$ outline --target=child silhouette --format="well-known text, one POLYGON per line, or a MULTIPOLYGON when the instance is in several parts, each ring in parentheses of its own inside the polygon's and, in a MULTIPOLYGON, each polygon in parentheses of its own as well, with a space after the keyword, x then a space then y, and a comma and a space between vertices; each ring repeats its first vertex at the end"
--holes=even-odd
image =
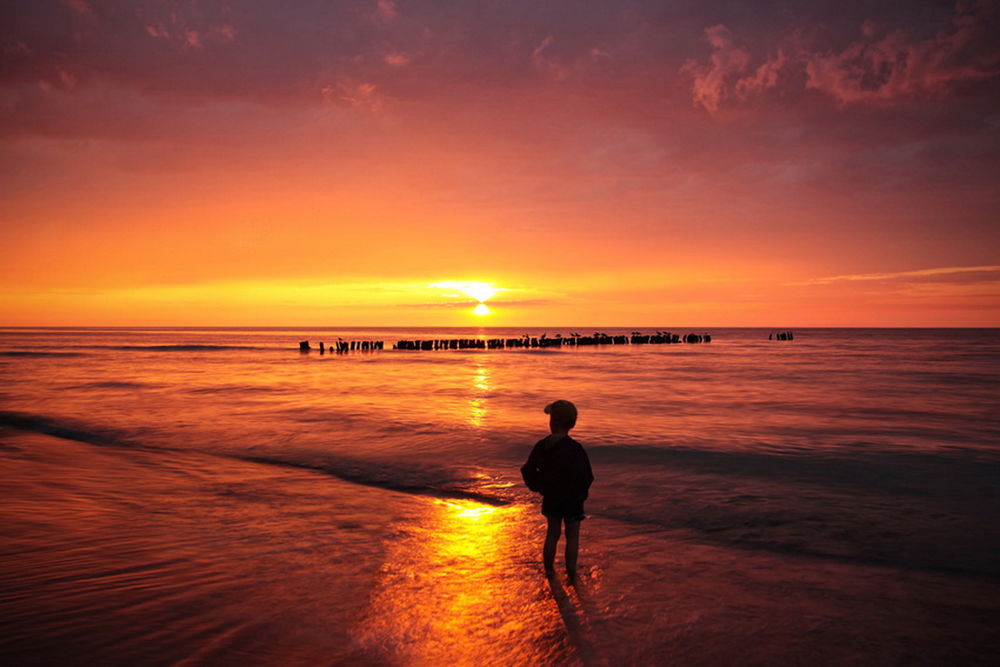
POLYGON ((577 421, 577 409, 570 401, 558 400, 545 406, 544 411, 548 415, 551 434, 534 445, 527 461, 521 469, 522 477, 530 490, 543 494, 542 513, 549 520, 543 550, 543 562, 547 576, 553 575, 555 554, 563 522, 566 530, 565 567, 572 580, 576 575, 581 522, 585 517, 583 503, 587 498, 593 475, 588 456, 582 446, 568 435, 577 421))

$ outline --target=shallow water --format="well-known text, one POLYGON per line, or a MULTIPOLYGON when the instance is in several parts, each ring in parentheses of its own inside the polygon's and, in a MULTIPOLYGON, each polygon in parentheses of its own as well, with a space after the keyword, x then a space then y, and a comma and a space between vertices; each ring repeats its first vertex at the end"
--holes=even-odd
POLYGON ((88 655, 107 662, 198 662, 430 664, 698 663, 991 662, 1000 652, 993 625, 1000 609, 1000 410, 1000 330, 800 330, 793 341, 767 341, 767 329, 714 329, 712 343, 528 350, 298 354, 298 340, 508 337, 543 331, 435 330, 174 330, 0 330, 0 461, 4 482, 5 567, 0 584, 0 653, 23 662, 88 655), (597 478, 586 510, 579 586, 544 580, 537 565, 540 530, 536 501, 520 482, 517 469, 546 426, 541 406, 555 398, 571 398, 581 410, 575 436, 588 449, 597 478))

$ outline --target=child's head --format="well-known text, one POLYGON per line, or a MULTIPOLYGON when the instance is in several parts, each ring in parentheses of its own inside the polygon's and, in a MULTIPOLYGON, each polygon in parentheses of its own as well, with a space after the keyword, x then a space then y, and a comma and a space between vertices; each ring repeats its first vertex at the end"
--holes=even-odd
POLYGON ((568 431, 575 426, 577 418, 577 410, 572 402, 565 400, 557 400, 545 406, 544 412, 550 416, 550 429, 553 433, 563 431, 568 431))

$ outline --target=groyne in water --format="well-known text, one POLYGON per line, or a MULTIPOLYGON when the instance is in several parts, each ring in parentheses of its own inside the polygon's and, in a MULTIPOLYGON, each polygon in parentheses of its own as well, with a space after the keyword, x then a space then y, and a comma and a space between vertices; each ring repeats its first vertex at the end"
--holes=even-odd
MULTIPOLYGON (((526 334, 510 338, 469 338, 400 340, 392 345, 392 350, 425 351, 482 349, 486 350, 552 348, 605 345, 691 344, 712 342, 712 335, 692 333, 684 335, 658 331, 652 335, 636 331, 628 335, 611 335, 599 332, 589 335, 571 334, 567 336, 559 334, 549 338, 546 333, 536 337, 526 334)), ((385 349, 385 341, 377 340, 349 341, 341 339, 328 346, 320 341, 317 348, 313 348, 309 341, 300 341, 299 346, 300 352, 307 353, 316 349, 320 354, 379 351, 385 349)))
MULTIPOLYGON (((325 342, 319 342, 317 349, 321 355, 327 352, 340 354, 351 352, 363 352, 376 351, 384 349, 384 341, 368 340, 346 340, 340 339, 326 347, 325 342)), ((312 348, 309 341, 300 341, 299 346, 300 352, 305 353, 311 352, 314 348, 312 348)))

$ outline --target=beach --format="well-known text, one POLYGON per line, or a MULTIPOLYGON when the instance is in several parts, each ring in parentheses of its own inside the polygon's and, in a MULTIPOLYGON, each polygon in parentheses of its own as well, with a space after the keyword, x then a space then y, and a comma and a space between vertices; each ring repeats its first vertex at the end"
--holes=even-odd
MULTIPOLYGON (((712 344, 549 351, 391 351, 338 355, 299 354, 296 344, 331 332, 269 330, 4 330, 0 336, 0 480, 4 488, 0 654, 7 664, 880 664, 992 664, 1000 654, 995 622, 1000 610, 998 421, 994 414, 1000 331, 967 331, 962 345, 946 330, 806 330, 788 342, 767 341, 768 330, 714 330, 712 344), (583 529, 579 582, 544 578, 539 557, 545 520, 516 470, 545 428, 544 403, 570 397, 581 409, 575 436, 588 450, 596 476, 583 529)), ((387 330, 333 332, 381 339, 457 333, 387 330)))

